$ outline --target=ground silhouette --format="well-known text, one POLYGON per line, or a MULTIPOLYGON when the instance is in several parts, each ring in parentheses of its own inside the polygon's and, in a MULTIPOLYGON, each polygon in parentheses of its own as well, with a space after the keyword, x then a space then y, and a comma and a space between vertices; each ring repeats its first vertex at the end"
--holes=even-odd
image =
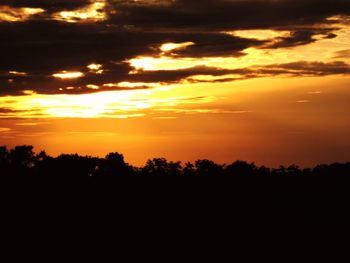
POLYGON ((287 167, 281 166, 282 167, 272 169, 264 166, 258 166, 253 163, 249 163, 244 161, 237 161, 230 164, 218 164, 210 160, 198 160, 194 163, 185 163, 168 161, 164 158, 156 158, 148 160, 144 166, 140 167, 135 167, 125 162, 123 155, 116 152, 108 154, 105 158, 101 158, 88 156, 81 156, 77 154, 63 154, 57 157, 52 157, 48 155, 43 151, 37 154, 34 151, 33 146, 23 145, 9 149, 4 146, 0 147, 0 172, 2 176, 15 176, 19 177, 24 176, 43 177, 56 179, 65 178, 70 179, 92 177, 96 178, 99 177, 237 177, 241 178, 268 177, 272 178, 281 177, 345 177, 350 176, 350 163, 344 163, 324 164, 311 168, 302 169, 295 165, 287 167))

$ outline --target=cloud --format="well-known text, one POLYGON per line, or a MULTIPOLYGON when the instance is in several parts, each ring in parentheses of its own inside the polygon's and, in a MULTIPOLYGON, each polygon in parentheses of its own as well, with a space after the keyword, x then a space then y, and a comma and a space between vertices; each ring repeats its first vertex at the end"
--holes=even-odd
MULTIPOLYGON (((0 9, 18 17, 18 21, 0 20, 0 88, 0 95, 22 95, 29 90, 39 94, 79 94, 97 92, 108 90, 123 90, 127 88, 116 85, 112 87, 104 84, 127 82, 141 82, 146 84, 138 89, 152 88, 147 82, 173 83, 195 75, 222 76, 230 74, 226 69, 198 67, 175 71, 161 70, 130 75, 130 71, 135 70, 125 61, 142 56, 158 57, 162 54, 160 47, 166 43, 194 43, 182 48, 171 50, 166 54, 171 58, 188 58, 203 59, 217 57, 228 57, 237 58, 246 56, 245 49, 252 48, 271 51, 283 48, 291 48, 316 42, 322 39, 328 39, 336 37, 341 17, 348 17, 350 13, 350 2, 343 0, 263 0, 171 0, 143 0, 139 1, 107 0, 94 1, 84 0, 54 0, 50 1, 38 0, 3 0, 0 5, 0 9), (253 30, 251 29, 272 30, 278 32, 290 32, 289 35, 277 35, 270 39, 264 39, 245 37, 227 33, 239 30, 253 30), (82 77, 73 79, 57 79, 52 76, 61 72, 81 72, 82 77), (24 17, 18 15, 20 10, 41 10, 42 12, 24 17), (98 73, 88 68, 87 65, 101 65, 103 70, 98 73), (8 72, 23 72, 27 74, 12 74, 8 72)), ((299 69, 297 74, 304 75, 346 74, 346 65, 302 64, 296 62, 299 69), (320 66, 319 70, 310 68, 320 66)), ((246 77, 252 77, 257 74, 262 75, 283 74, 287 71, 292 74, 292 64, 271 68, 242 68, 238 73, 246 77)), ((337 58, 342 58, 348 54, 344 51, 336 54, 337 58)))
POLYGON ((298 30, 290 33, 290 36, 286 37, 279 37, 275 39, 266 45, 265 48, 280 48, 293 47, 302 45, 306 45, 317 41, 318 39, 315 37, 320 37, 324 39, 329 39, 337 37, 338 36, 331 31, 335 30, 336 29, 314 29, 310 29, 298 30))
POLYGON ((288 74, 296 76, 322 76, 343 74, 346 75, 350 74, 350 65, 345 63, 346 62, 339 61, 327 63, 321 62, 312 62, 301 61, 297 62, 282 64, 271 65, 267 67, 263 68, 257 71, 266 74, 277 75, 284 74, 288 74))
POLYGON ((286 75, 296 77, 314 77, 332 75, 350 75, 350 65, 346 64, 345 62, 339 61, 327 63, 319 62, 312 62, 300 61, 298 62, 279 64, 273 64, 261 66, 253 66, 248 68, 232 69, 227 69, 203 66, 199 66, 191 68, 174 70, 144 71, 132 76, 133 80, 139 80, 141 79, 147 81, 158 82, 158 81, 167 83, 176 82, 187 79, 191 82, 223 82, 253 78, 275 76, 281 76, 286 75), (190 78, 195 76, 205 76, 209 77, 202 80, 199 78, 190 78))
POLYGON ((105 91, 117 91, 150 89, 166 85, 179 83, 185 81, 194 83, 199 82, 225 82, 264 77, 278 76, 301 77, 316 77, 332 75, 350 75, 350 65, 342 61, 338 61, 326 63, 322 62, 315 62, 299 61, 297 62, 280 64, 258 65, 245 68, 231 69, 203 66, 197 66, 189 68, 170 70, 137 71, 133 74, 129 74, 126 69, 123 73, 112 70, 102 78, 98 75, 93 74, 89 74, 83 78, 67 79, 60 82, 51 81, 47 82, 47 77, 23 76, 18 76, 22 81, 17 80, 9 84, 12 88, 11 90, 2 89, 0 94, 7 95, 19 95, 32 94, 33 91, 30 92, 21 90, 19 85, 16 89, 16 83, 26 83, 26 78, 35 83, 34 88, 38 84, 43 88, 34 91, 41 94, 78 94, 93 93, 105 91), (204 78, 197 77, 204 76, 204 78))
POLYGON ((341 14, 350 14, 350 3, 345 0, 281 0, 277 1, 273 0, 218 0, 214 1, 210 0, 204 0, 200 1, 194 0, 161 1, 117 1, 110 1, 112 8, 116 11, 116 15, 110 18, 112 22, 119 24, 124 23, 139 28, 146 29, 151 27, 158 30, 167 29, 171 29, 177 32, 180 30, 215 31, 219 30, 236 29, 279 28, 283 27, 288 28, 298 26, 309 26, 325 22, 328 17, 341 14))
POLYGON ((42 8, 49 11, 49 12, 53 12, 65 10, 73 10, 87 6, 90 2, 89 0, 73 0, 75 1, 67 0, 53 0, 49 1, 45 0, 2 0, 0 5, 4 5, 17 8, 24 7, 38 8, 42 8))

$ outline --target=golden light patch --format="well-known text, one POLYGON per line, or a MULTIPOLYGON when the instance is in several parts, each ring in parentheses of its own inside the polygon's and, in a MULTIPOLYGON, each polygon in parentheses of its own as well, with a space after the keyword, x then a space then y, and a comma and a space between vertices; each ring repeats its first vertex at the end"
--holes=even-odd
POLYGON ((41 8, 31 8, 25 7, 21 8, 17 8, 6 6, 0 6, 0 22, 17 22, 24 21, 28 20, 31 16, 41 13, 45 12, 45 10, 41 8))
POLYGON ((9 71, 10 76, 11 75, 18 76, 25 76, 28 74, 25 72, 21 72, 13 71, 9 71))
POLYGON ((96 71, 101 69, 102 67, 102 65, 100 64, 91 64, 87 66, 87 68, 93 71, 96 71))
MULTIPOLYGON (((8 110, 2 114, 1 118, 28 118, 32 119, 61 118, 134 118, 149 115, 157 109, 164 108, 177 108, 183 105, 200 104, 213 102, 214 97, 198 97, 197 91, 191 92, 185 96, 181 95, 183 93, 183 89, 179 87, 176 92, 172 92, 171 88, 175 89, 175 87, 167 86, 167 91, 157 87, 152 89, 137 89, 114 91, 77 95, 47 95, 35 94, 24 96, 16 96, 16 101, 10 101, 8 97, 0 98, 0 105, 8 110)), ((125 82, 118 84, 127 87, 137 87, 145 83, 131 83, 125 82)), ((155 86, 162 85, 154 83, 155 86)), ((148 83, 146 85, 153 85, 148 83)))
POLYGON ((161 85, 157 83, 144 83, 140 82, 136 83, 128 82, 121 82, 117 84, 119 85, 117 86, 124 88, 131 88, 146 87, 144 86, 151 87, 160 87, 161 85))
POLYGON ((102 69, 103 65, 99 64, 91 64, 86 67, 91 71, 89 72, 91 72, 95 74, 103 74, 104 70, 102 69))
POLYGON ((128 63, 137 71, 131 71, 130 74, 136 73, 140 70, 145 71, 170 70, 174 70, 191 68, 195 66, 206 65, 209 61, 204 61, 200 59, 186 58, 175 58, 163 56, 158 58, 152 57, 137 57, 128 61, 128 63))
POLYGON ((182 49, 195 44, 196 43, 190 42, 186 42, 182 43, 166 43, 162 45, 161 44, 160 50, 163 52, 167 52, 179 49, 182 49))
POLYGON ((24 89, 23 94, 28 95, 32 95, 36 94, 36 92, 32 90, 25 90, 24 89))
POLYGON ((79 9, 71 11, 62 11, 54 14, 53 17, 54 19, 70 23, 87 22, 95 22, 104 21, 107 17, 105 10, 106 2, 101 0, 99 1, 91 1, 91 4, 86 7, 79 9))
POLYGON ((236 74, 228 74, 226 75, 220 76, 202 75, 195 75, 187 78, 187 80, 192 81, 207 81, 209 82, 214 81, 218 81, 228 79, 242 79, 244 76, 236 74))
POLYGON ((81 72, 74 72, 62 71, 62 72, 51 75, 56 78, 63 79, 71 79, 80 78, 84 76, 85 75, 81 72))
POLYGON ((98 86, 93 84, 90 84, 86 85, 87 88, 95 90, 99 90, 101 88, 98 86))
POLYGON ((239 31, 235 31, 223 32, 230 35, 239 37, 244 38, 254 39, 263 40, 267 40, 282 37, 286 37, 290 36, 290 31, 285 31, 267 30, 237 30, 239 31))

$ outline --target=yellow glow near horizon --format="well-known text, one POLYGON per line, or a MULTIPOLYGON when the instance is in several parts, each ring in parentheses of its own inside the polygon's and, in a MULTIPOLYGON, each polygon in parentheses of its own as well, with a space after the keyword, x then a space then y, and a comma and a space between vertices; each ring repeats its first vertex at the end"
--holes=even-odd
POLYGON ((81 72, 74 72, 62 71, 62 72, 51 75, 56 78, 63 79, 71 79, 80 78, 84 76, 85 75, 81 72))
POLYGON ((53 15, 53 19, 64 21, 69 23, 88 22, 95 22, 104 21, 106 18, 106 14, 104 10, 106 5, 106 4, 105 0, 101 0, 97 1, 91 1, 91 4, 84 8, 79 9, 71 11, 62 11, 53 15))
POLYGON ((0 22, 18 22, 28 20, 31 16, 45 12, 45 10, 41 8, 29 8, 27 7, 17 8, 6 6, 0 6, 0 22))
MULTIPOLYGON (((154 85, 152 89, 144 89, 113 91, 108 91, 97 93, 77 95, 43 95, 31 93, 26 96, 16 96, 16 101, 9 100, 9 97, 0 97, 0 101, 1 105, 10 111, 0 114, 2 118, 12 118, 15 116, 18 118, 117 118, 140 117, 145 116, 151 111, 161 108, 175 108, 181 105, 201 104, 213 102, 214 97, 208 97, 198 98, 196 92, 183 95, 183 91, 179 88, 172 93, 171 89, 176 87, 167 86, 166 89, 155 83, 146 83, 149 85, 154 85)), ((139 87, 146 84, 142 83, 136 83, 122 82, 117 85, 128 87, 139 87)))

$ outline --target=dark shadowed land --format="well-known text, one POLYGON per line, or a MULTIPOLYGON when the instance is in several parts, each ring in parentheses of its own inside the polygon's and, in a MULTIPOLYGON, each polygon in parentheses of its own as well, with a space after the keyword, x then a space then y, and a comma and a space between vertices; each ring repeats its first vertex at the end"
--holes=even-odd
MULTIPOLYGON (((150 216, 159 216, 164 220, 190 220, 195 217, 200 221, 212 218, 230 224, 231 220, 240 220, 246 224, 264 227, 265 223, 275 225, 279 224, 289 228, 296 227, 298 222, 309 223, 313 225, 348 222, 347 209, 350 192, 350 163, 343 164, 339 163, 321 165, 311 168, 301 169, 294 165, 272 169, 241 161, 236 161, 230 164, 221 165, 209 160, 199 160, 193 163, 172 162, 162 158, 148 160, 143 167, 134 167, 125 162, 123 154, 111 153, 104 158, 63 154, 57 157, 50 157, 45 152, 35 153, 32 146, 18 146, 11 150, 0 146, 0 198, 4 206, 14 210, 33 212, 31 207, 39 205, 41 212, 53 209, 53 216, 58 217, 55 209, 59 207, 70 214, 76 214, 83 210, 98 216, 109 217, 116 214, 137 225, 150 216)), ((159 218, 152 223, 159 222, 159 218)))

